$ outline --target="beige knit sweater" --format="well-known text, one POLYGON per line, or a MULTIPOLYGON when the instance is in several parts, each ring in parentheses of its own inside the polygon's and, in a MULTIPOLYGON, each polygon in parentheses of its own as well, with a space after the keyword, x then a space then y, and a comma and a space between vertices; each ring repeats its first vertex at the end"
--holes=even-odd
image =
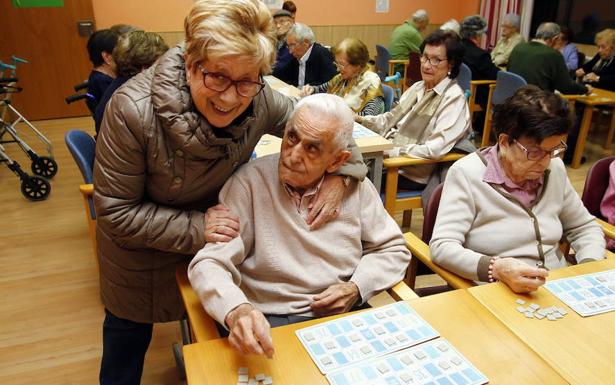
POLYGON ((464 277, 477 281, 487 281, 488 265, 491 256, 513 257, 533 266, 542 259, 549 270, 567 265, 558 246, 560 239, 565 235, 576 252, 577 262, 585 262, 604 258, 605 242, 602 230, 586 209, 569 181, 563 162, 558 158, 552 159, 546 174, 542 192, 531 208, 527 209, 508 194, 482 181, 486 166, 484 160, 476 152, 457 161, 449 170, 444 186, 430 247, 431 255, 434 262, 464 277))
POLYGON ((277 169, 278 154, 255 160, 241 167, 228 181, 220 192, 220 202, 229 207, 240 219, 240 236, 227 243, 210 243, 197 253, 189 267, 189 278, 205 309, 214 319, 223 324, 227 313, 242 303, 250 303, 265 314, 288 314, 313 316, 309 307, 313 297, 331 285, 352 280, 359 289, 362 301, 366 301, 375 294, 392 286, 402 279, 411 257, 398 226, 384 209, 378 194, 370 181, 354 182, 349 186, 338 218, 315 231, 311 231, 279 181, 277 169))

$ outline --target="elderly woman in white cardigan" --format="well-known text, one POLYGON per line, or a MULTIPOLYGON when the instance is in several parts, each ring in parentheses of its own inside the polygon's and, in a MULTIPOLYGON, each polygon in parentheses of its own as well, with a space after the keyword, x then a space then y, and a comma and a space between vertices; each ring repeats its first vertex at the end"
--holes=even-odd
POLYGON ((545 283, 549 270, 566 266, 567 262, 557 245, 564 236, 576 251, 575 257, 578 264, 604 258, 605 242, 602 230, 585 208, 569 180, 563 163, 559 156, 566 149, 565 136, 571 124, 566 103, 554 94, 543 91, 534 86, 524 86, 495 111, 494 124, 499 137, 496 145, 481 149, 457 162, 450 168, 444 187, 430 248, 434 262, 459 275, 478 282, 502 281, 517 293, 532 292, 545 283))

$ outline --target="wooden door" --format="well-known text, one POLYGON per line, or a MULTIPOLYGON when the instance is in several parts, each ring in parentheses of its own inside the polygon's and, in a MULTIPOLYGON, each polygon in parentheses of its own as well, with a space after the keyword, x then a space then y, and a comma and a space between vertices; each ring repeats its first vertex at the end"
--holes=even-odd
POLYGON ((22 92, 13 96, 13 105, 29 120, 45 119, 88 115, 89 111, 82 100, 68 106, 63 99, 74 92, 73 85, 83 82, 87 78, 92 66, 89 61, 86 46, 88 37, 78 36, 77 21, 94 21, 93 9, 91 0, 63 0, 63 7, 49 7, 15 8, 10 0, 0 0, 0 60, 10 64, 11 54, 26 59, 30 62, 18 66, 17 75, 22 92))

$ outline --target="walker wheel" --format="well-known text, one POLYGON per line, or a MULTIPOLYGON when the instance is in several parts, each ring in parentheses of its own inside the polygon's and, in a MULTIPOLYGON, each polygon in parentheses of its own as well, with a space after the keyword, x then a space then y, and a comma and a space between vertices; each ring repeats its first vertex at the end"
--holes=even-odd
POLYGON ((30 176, 23 179, 21 183, 21 191, 24 196, 28 199, 32 201, 38 201, 45 200, 49 195, 51 190, 51 186, 47 180, 38 176, 30 176))
POLYGON ((32 162, 31 167, 32 172, 37 175, 50 179, 54 177, 58 171, 58 167, 56 162, 53 158, 49 157, 42 156, 37 158, 32 162))

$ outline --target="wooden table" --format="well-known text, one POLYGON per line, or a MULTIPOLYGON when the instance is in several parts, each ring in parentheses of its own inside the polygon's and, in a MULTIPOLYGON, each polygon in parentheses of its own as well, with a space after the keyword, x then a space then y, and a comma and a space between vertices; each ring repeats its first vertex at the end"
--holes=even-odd
MULTIPOLYGON (((407 302, 448 341, 449 341, 495 384, 563 384, 567 383, 556 372, 465 291, 458 290, 407 302)), ((271 360, 254 356, 243 356, 230 348, 226 339, 220 339, 184 346, 184 356, 188 381, 188 385, 203 385, 236 384, 238 367, 249 367, 251 377, 258 373, 265 373, 273 377, 274 384, 293 385, 324 385, 329 383, 319 371, 295 335, 294 330, 333 318, 330 317, 271 329, 276 351, 275 357, 271 360)))
MULTIPOLYGON (((542 307, 555 306, 569 308, 547 290, 542 288, 529 295, 516 295, 501 282, 472 288, 468 291, 477 299, 505 325, 571 384, 615 384, 615 312, 606 313, 584 318, 572 310, 563 318, 556 321, 528 319, 516 310, 516 298, 522 298, 528 303, 536 303, 542 307)), ((609 259, 601 261, 578 265, 551 271, 548 279, 555 279, 606 270, 615 268, 615 260, 609 259)))
MULTIPOLYGON (((596 106, 604 106, 615 105, 615 92, 594 88, 590 95, 568 95, 564 98, 585 104, 585 107, 576 144, 571 167, 576 169, 580 167, 585 144, 590 126, 593 113, 596 106)), ((615 113, 612 119, 611 128, 606 142, 607 144, 611 142, 613 138, 613 132, 615 128, 615 113)))
MULTIPOLYGON (((369 176, 379 193, 380 189, 382 175, 384 151, 394 148, 392 142, 378 135, 367 137, 355 137, 355 141, 368 165, 370 171, 369 176)), ((281 139, 271 135, 264 135, 255 149, 258 157, 278 153, 281 145, 281 139)), ((299 97, 299 90, 295 87, 284 82, 272 76, 265 76, 264 79, 273 89, 289 97, 299 97)), ((368 129, 357 123, 355 123, 354 131, 356 136, 358 132, 368 129)))

